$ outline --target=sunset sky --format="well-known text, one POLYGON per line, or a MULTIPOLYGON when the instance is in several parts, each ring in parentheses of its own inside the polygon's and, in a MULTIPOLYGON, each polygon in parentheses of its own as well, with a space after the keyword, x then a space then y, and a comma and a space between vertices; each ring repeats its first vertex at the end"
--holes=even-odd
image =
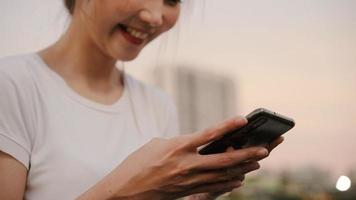
MULTIPOLYGON (((348 173, 351 168, 356 169, 356 78, 356 0, 297 0, 293 1, 279 0, 264 1, 260 0, 206 0, 204 6, 202 0, 183 13, 182 20, 176 29, 162 39, 149 46, 136 61, 128 64, 127 69, 135 76, 148 82, 153 81, 148 77, 154 66, 182 64, 211 72, 236 80, 238 98, 236 114, 247 114, 257 107, 266 107, 294 118, 297 123, 296 128, 286 135, 286 142, 266 161, 262 165, 269 169, 290 168, 313 165, 319 166, 338 175, 348 173)), ((61 0, 33 0, 29 1, 17 0, 1 0, 0 5, 0 57, 4 56, 34 51, 44 47, 54 41, 64 30, 69 19, 62 7, 61 0)))

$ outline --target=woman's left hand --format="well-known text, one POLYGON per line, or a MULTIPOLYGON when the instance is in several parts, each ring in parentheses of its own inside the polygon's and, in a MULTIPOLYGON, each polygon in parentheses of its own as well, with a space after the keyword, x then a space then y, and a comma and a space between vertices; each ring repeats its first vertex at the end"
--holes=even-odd
MULTIPOLYGON (((185 198, 185 200, 214 200, 221 195, 225 194, 226 193, 231 192, 232 190, 230 191, 225 191, 210 193, 205 193, 192 195, 188 197, 185 198)), ((269 153, 272 153, 270 152, 284 141, 284 139, 283 137, 279 137, 269 144, 265 146, 268 149, 269 153)), ((226 150, 228 151, 232 151, 234 150, 233 147, 230 147, 226 150)), ((245 177, 241 177, 241 182, 243 182, 244 178, 245 177)), ((234 189, 241 187, 241 185, 235 188, 234 189)))

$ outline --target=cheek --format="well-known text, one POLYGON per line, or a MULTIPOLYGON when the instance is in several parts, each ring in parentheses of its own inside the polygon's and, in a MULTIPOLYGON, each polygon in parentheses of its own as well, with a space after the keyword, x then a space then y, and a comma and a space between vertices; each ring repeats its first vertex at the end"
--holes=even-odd
POLYGON ((94 37, 99 46, 106 46, 108 42, 110 44, 112 39, 115 34, 117 22, 121 21, 122 16, 118 16, 117 11, 111 8, 106 8, 104 9, 97 9, 96 13, 94 15, 93 19, 93 23, 91 24, 91 28, 94 32, 94 37))
POLYGON ((168 30, 172 28, 177 22, 180 14, 180 7, 177 7, 179 8, 175 8, 177 9, 173 11, 166 15, 166 21, 168 26, 168 30))
POLYGON ((109 30, 112 26, 113 21, 110 16, 110 15, 113 11, 105 7, 105 5, 101 5, 96 1, 92 1, 88 4, 90 4, 90 9, 85 10, 84 17, 85 15, 85 21, 89 30, 87 31, 98 40, 99 38, 102 39, 103 37, 109 30))
POLYGON ((156 38, 163 33, 170 30, 170 29, 174 27, 177 22, 179 17, 180 9, 178 9, 174 12, 170 12, 170 13, 165 15, 165 19, 164 24, 158 32, 158 33, 151 38, 150 41, 154 40, 156 38))
POLYGON ((168 31, 175 26, 177 22, 179 17, 180 10, 178 7, 174 12, 170 12, 165 15, 165 20, 164 25, 161 30, 160 33, 161 34, 167 31, 168 31))

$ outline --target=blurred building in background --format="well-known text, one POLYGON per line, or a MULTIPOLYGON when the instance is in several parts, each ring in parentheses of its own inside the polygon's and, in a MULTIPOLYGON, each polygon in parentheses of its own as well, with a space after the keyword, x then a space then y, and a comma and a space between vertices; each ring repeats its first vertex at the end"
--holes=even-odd
POLYGON ((205 71, 197 71, 192 67, 186 66, 168 67, 159 67, 154 71, 153 78, 158 86, 171 93, 174 99, 177 104, 181 128, 181 133, 189 133, 209 127, 226 118, 236 115, 237 105, 236 82, 226 77, 205 71))
MULTIPOLYGON (((209 73, 208 71, 198 70, 194 67, 186 65, 178 65, 175 67, 156 67, 153 71, 151 79, 154 84, 168 92, 173 98, 177 104, 180 120, 182 133, 191 133, 210 126, 215 123, 228 117, 234 116, 238 107, 237 81, 225 76, 214 73, 209 73)), ((286 168, 282 171, 270 170, 265 170, 259 173, 247 176, 243 187, 218 198, 218 200, 356 200, 356 188, 352 185, 347 191, 340 191, 335 187, 336 181, 331 170, 306 165, 305 167, 294 169, 290 169, 286 168)), ((350 178, 352 183, 356 183, 356 175, 355 170, 346 175, 350 178)))

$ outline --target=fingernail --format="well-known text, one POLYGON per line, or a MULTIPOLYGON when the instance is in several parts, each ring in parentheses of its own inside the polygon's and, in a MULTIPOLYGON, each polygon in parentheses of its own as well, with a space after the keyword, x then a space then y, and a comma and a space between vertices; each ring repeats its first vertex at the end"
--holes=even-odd
POLYGON ((263 156, 267 156, 268 154, 268 150, 266 149, 262 149, 258 151, 258 155, 263 156))
POLYGON ((243 184, 241 183, 243 182, 239 181, 235 183, 234 186, 237 187, 241 186, 243 184))
POLYGON ((248 121, 245 117, 241 116, 238 116, 236 120, 237 123, 243 122, 247 123, 248 121))

